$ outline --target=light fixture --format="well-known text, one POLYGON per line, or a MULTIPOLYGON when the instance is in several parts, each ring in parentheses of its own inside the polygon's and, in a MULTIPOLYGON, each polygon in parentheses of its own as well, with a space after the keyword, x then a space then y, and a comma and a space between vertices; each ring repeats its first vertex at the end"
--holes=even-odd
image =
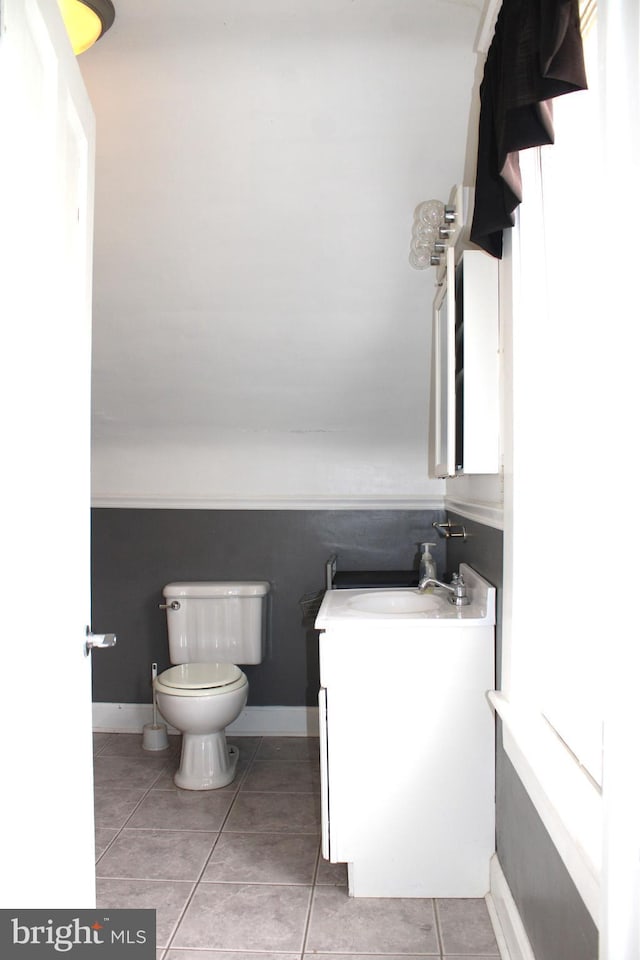
POLYGON ((459 251, 476 245, 470 243, 469 226, 472 220, 474 195, 472 189, 459 184, 452 187, 447 204, 437 200, 424 201, 415 208, 409 259, 411 265, 416 269, 425 269, 431 266, 437 267, 438 281, 446 264, 446 252, 449 247, 459 251))
POLYGON ((115 18, 115 10, 111 0, 58 0, 67 32, 71 42, 74 53, 78 55, 93 45, 111 26, 115 18))
POLYGON ((409 260, 411 265, 417 269, 423 269, 440 264, 440 256, 446 248, 448 236, 451 232, 450 225, 455 218, 455 211, 437 199, 421 202, 415 210, 409 260))

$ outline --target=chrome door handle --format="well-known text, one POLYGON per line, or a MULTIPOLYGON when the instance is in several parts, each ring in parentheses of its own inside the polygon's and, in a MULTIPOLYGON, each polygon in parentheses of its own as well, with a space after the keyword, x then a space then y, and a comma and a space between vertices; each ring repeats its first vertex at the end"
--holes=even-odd
POLYGON ((115 646, 117 640, 116 635, 112 633, 100 634, 94 634, 91 630, 89 626, 86 627, 85 656, 88 656, 93 648, 107 648, 115 646))

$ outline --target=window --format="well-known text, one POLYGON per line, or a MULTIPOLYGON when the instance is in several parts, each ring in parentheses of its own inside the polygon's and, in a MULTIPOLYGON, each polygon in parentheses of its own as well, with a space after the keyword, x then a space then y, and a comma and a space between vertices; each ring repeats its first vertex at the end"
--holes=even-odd
POLYGON ((596 70, 592 69, 597 39, 592 9, 585 44, 590 90, 558 98, 554 103, 556 144, 520 153, 524 194, 512 240, 513 292, 513 323, 505 325, 505 352, 512 357, 511 410, 507 417, 505 448, 505 578, 503 638, 503 693, 494 702, 504 721, 504 745, 596 923, 600 920, 600 870, 602 835, 602 664, 608 636, 609 590, 605 587, 608 559, 592 534, 592 517, 600 519, 605 487, 598 497, 598 477, 606 481, 607 403, 602 403, 601 351, 608 318, 598 305, 603 256, 598 244, 610 213, 598 191, 601 143, 596 70))
POLYGON ((602 235, 611 214, 605 199, 598 192, 601 146, 597 84, 597 55, 594 2, 587 5, 588 28, 583 38, 590 90, 558 98, 554 103, 555 144, 522 155, 525 204, 536 204, 540 213, 531 226, 536 255, 526 267, 544 281, 541 293, 547 318, 549 338, 540 365, 540 386, 532 400, 539 409, 538 418, 549 446, 544 464, 552 479, 550 512, 546 536, 537 540, 534 551, 553 574, 553 625, 543 629, 536 646, 537 680, 541 712, 599 785, 602 781, 602 651, 606 644, 607 629, 594 608, 602 597, 608 567, 604 546, 589 536, 590 519, 595 508, 590 486, 585 494, 581 480, 598 475, 610 454, 598 440, 607 435, 601 391, 602 339, 607 321, 598 308, 601 281, 602 235), (570 566, 558 572, 552 556, 559 534, 564 546, 579 544, 570 566), (588 582, 591 599, 576 595, 579 581, 581 591, 588 582), (562 521, 557 514, 561 503, 562 521))

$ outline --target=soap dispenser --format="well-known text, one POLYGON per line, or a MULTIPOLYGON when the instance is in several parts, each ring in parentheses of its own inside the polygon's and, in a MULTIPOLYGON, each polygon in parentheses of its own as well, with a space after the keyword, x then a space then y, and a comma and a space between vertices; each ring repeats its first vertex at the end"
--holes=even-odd
POLYGON ((425 542, 420 545, 421 549, 421 554, 419 568, 419 577, 421 581, 423 578, 437 579, 437 570, 436 563, 430 553, 430 548, 435 547, 435 543, 429 542, 425 542))

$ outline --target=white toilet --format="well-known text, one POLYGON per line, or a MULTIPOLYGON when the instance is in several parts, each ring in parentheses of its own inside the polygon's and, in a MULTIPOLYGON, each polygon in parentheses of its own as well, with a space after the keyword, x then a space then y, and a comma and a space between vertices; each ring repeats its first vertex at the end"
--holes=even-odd
POLYGON ((268 582, 178 582, 168 584, 163 590, 167 615, 170 661, 176 665, 159 674, 154 681, 158 709, 166 721, 183 734, 181 762, 173 780, 179 788, 194 790, 207 790, 223 787, 234 779, 238 756, 238 748, 226 746, 225 728, 239 716, 247 701, 248 689, 247 677, 236 664, 256 664, 262 662, 266 602, 269 586, 268 582))

